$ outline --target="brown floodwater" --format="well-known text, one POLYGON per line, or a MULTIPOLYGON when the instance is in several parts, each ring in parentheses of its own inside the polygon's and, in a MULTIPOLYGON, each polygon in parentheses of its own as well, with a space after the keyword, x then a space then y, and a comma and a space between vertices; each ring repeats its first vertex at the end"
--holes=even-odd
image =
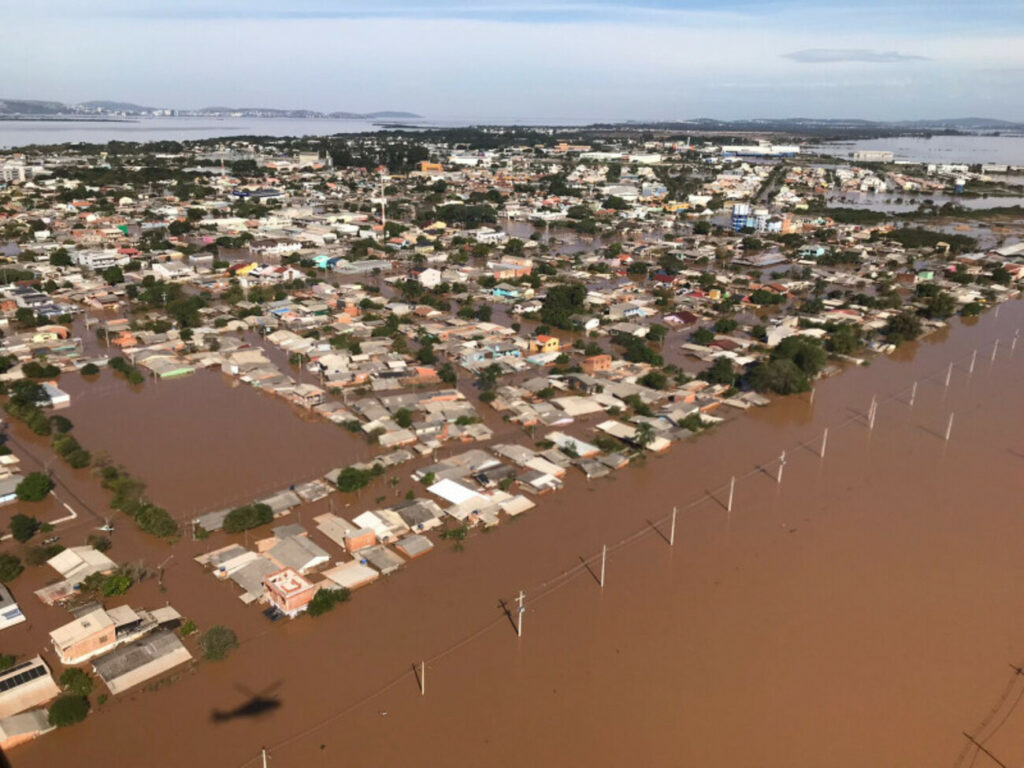
MULTIPOLYGON (((367 458, 372 452, 365 440, 354 439, 345 430, 270 393, 263 392, 218 371, 200 370, 184 378, 165 380, 150 379, 134 387, 112 371, 105 370, 91 381, 77 374, 64 374, 60 385, 72 395, 72 405, 64 413, 74 422, 77 440, 96 454, 105 454, 147 483, 149 496, 179 518, 246 502, 319 476, 331 469, 367 458)), ((313 382, 307 372, 303 380, 313 382)), ((297 377, 297 368, 288 372, 297 377)))
MULTIPOLYGON (((819 384, 812 404, 806 395, 779 400, 640 465, 589 483, 575 472, 561 493, 540 498, 538 508, 492 531, 472 535, 460 553, 445 544, 322 618, 270 624, 190 560, 192 555, 226 540, 158 545, 119 529, 111 555, 117 559, 174 555, 165 572, 166 593, 150 578, 126 596, 136 606, 168 601, 203 627, 219 621, 235 628, 243 644, 225 663, 203 663, 156 691, 138 690, 107 703, 85 723, 19 747, 10 756, 16 768, 57 765, 71 754, 85 765, 257 765, 261 745, 269 748, 273 766, 334 766, 358 762, 425 766, 506 765, 898 766, 954 765, 970 731, 991 711, 1024 655, 1021 488, 1024 349, 1010 358, 1009 341, 1024 319, 1024 302, 1016 301, 968 326, 956 322, 943 343, 936 337, 819 384), (273 697, 278 705, 260 716, 216 720, 212 715, 242 706, 257 696, 273 697), (518 639, 503 608, 521 588, 527 593, 523 637, 518 639), (427 658, 426 695, 421 697, 411 666, 427 658), (599 551, 610 544, 605 588, 598 587, 599 551), (863 417, 874 394, 880 399, 872 431, 863 417), (679 507, 674 547, 667 543, 671 507, 679 507), (732 513, 724 508, 731 475, 738 476, 732 513), (788 452, 783 481, 776 483, 776 456, 788 452), (824 427, 830 430, 825 459, 817 455, 824 427), (948 361, 959 360, 948 388, 943 386, 948 361), (942 440, 950 412, 956 414, 950 442, 942 440), (988 360, 995 337, 1004 340, 994 364, 988 360), (981 348, 973 376, 966 372, 974 348, 981 348), (913 381, 920 381, 912 409, 907 402, 913 381)), ((986 745, 1005 762, 1024 760, 1023 712, 1014 712, 986 745)), ((28 652, 41 632, 4 631, 14 651, 28 652)), ((35 627, 46 619, 24 595, 35 627)), ((84 496, 93 479, 69 477, 84 496)), ((270 437, 261 447, 271 455, 284 444, 270 437)))

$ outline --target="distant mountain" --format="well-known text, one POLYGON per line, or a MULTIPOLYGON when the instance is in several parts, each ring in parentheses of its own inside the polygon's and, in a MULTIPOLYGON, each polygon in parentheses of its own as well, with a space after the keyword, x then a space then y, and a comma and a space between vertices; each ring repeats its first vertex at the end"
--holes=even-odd
POLYGON ((202 108, 194 112, 197 114, 223 116, 263 117, 314 118, 345 119, 359 119, 400 118, 413 119, 423 117, 410 112, 384 111, 365 113, 358 113, 339 111, 326 113, 309 110, 288 110, 269 108, 242 108, 217 106, 202 108))
POLYGON ((30 115, 48 115, 67 114, 71 108, 59 102, 31 100, 22 100, 0 99, 0 114, 9 115, 21 114, 30 115))
POLYGON ((14 99, 0 99, 0 116, 48 116, 71 117, 75 116, 112 114, 140 116, 167 113, 181 116, 258 117, 357 119, 369 120, 385 118, 390 119, 416 119, 422 116, 410 112, 392 111, 380 111, 368 113, 359 113, 338 111, 327 113, 311 110, 294 110, 270 108, 244 108, 220 106, 205 107, 197 110, 178 110, 171 108, 142 106, 133 103, 102 100, 87 101, 71 105, 53 101, 14 99))
POLYGON ((623 123, 600 124, 592 127, 611 128, 624 126, 680 132, 689 131, 735 133, 774 133, 809 136, 830 139, 848 139, 906 135, 929 135, 939 133, 962 133, 986 131, 1024 132, 1024 123, 986 118, 959 118, 904 121, 875 121, 860 119, 831 119, 797 118, 725 120, 710 118, 700 118, 678 121, 630 121, 623 123))
POLYGON ((378 111, 369 113, 332 112, 327 114, 327 117, 337 119, 422 119, 422 116, 411 112, 395 111, 378 111))
POLYGON ((149 113, 159 111, 161 108, 148 107, 126 102, 108 101, 99 100, 82 102, 74 106, 78 109, 94 111, 134 113, 149 113))

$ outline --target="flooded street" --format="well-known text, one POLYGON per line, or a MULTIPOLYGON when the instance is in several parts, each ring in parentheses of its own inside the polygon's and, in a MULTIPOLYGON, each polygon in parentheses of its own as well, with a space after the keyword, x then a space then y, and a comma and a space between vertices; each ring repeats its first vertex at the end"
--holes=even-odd
MULTIPOLYGON (((150 497, 178 518, 243 503, 371 456, 371 446, 330 422, 217 371, 200 370, 182 379, 161 381, 150 377, 143 385, 132 386, 108 369, 91 382, 77 374, 67 374, 60 380, 72 397, 72 406, 64 412, 74 422, 76 437, 94 453, 106 453, 115 464, 124 464, 130 473, 146 481, 150 497)), ((288 372, 297 377, 298 368, 288 372)), ((304 380, 313 381, 307 372, 304 380)))
MULTIPOLYGON (((954 765, 969 732, 988 713, 1024 655, 1021 489, 1024 348, 1009 356, 1010 338, 1024 322, 1024 302, 1012 301, 968 326, 955 319, 949 332, 819 384, 813 404, 806 395, 781 400, 607 479, 588 482, 575 472, 561 493, 540 498, 538 508, 487 533, 473 533, 460 553, 441 541, 436 551, 354 595, 353 601, 322 618, 270 624, 190 560, 193 555, 226 542, 135 543, 126 523, 110 554, 117 559, 174 555, 165 572, 166 595, 150 579, 128 593, 131 604, 172 604, 201 627, 222 622, 237 630, 243 645, 224 663, 204 663, 158 691, 140 690, 108 702, 83 726, 60 731, 14 751, 15 768, 53 765, 72 752, 86 765, 258 765, 260 746, 268 746, 276 768, 366 762, 417 765, 540 765, 865 766, 954 765), (238 707, 270 690, 278 705, 259 716, 215 720, 213 714, 238 707), (521 588, 527 595, 522 639, 503 610, 521 588), (412 665, 427 659, 426 695, 421 698, 412 665), (609 545, 606 587, 597 584, 601 546, 609 545), (864 416, 873 395, 880 400, 875 428, 868 430, 864 416), (734 510, 725 511, 729 478, 737 476, 734 510), (668 542, 671 507, 679 508, 674 548, 668 542), (782 484, 775 481, 782 450, 788 455, 782 484), (824 427, 830 428, 825 459, 818 456, 824 427), (956 414, 950 442, 942 440, 951 411, 956 414), (958 361, 948 389, 943 385, 949 361, 958 361), (975 348, 981 349, 973 376, 966 369, 975 348), (1003 339, 995 363, 988 358, 995 338, 1003 339), (913 408, 907 403, 913 381, 919 381, 913 408)), ((251 471, 254 484, 270 466, 335 467, 366 445, 333 426, 304 424, 282 403, 260 403, 260 393, 234 390, 208 372, 179 382, 147 383, 139 396, 118 398, 126 410, 112 445, 101 444, 99 423, 110 415, 89 415, 84 395, 69 414, 84 445, 107 450, 146 480, 160 503, 189 505, 218 489, 218 476, 251 471), (182 386, 200 389, 209 409, 186 430, 182 413, 152 405, 182 386), (160 473, 152 469, 179 451, 193 460, 160 473), (169 455, 148 439, 153 433, 178 442, 169 455), (268 413, 277 412, 303 430, 299 439, 268 413)), ((1023 709, 986 745, 1006 761, 1024 760, 1023 709)), ((129 386, 108 376, 88 387, 129 386)))

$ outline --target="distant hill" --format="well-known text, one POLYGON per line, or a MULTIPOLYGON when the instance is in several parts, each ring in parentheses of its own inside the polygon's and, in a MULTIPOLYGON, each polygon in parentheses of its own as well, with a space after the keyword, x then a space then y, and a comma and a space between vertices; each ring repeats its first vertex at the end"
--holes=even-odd
POLYGON ((307 118, 356 119, 402 118, 411 119, 423 117, 412 112, 384 111, 366 113, 358 113, 343 111, 338 111, 326 113, 310 110, 289 110, 270 108, 244 108, 216 106, 214 107, 205 107, 195 111, 196 114, 225 116, 232 115, 240 115, 246 117, 274 117, 307 118))
POLYGON ((380 119, 384 118, 391 119, 422 119, 422 116, 411 112, 395 111, 379 111, 367 113, 334 112, 328 113, 327 117, 338 119, 380 119))
POLYGON ((244 108, 220 106, 205 107, 197 110, 176 110, 172 108, 142 106, 134 103, 104 100, 93 100, 70 105, 59 102, 21 99, 0 99, 0 116, 71 116, 113 113, 132 115, 148 115, 158 112, 170 111, 178 115, 221 116, 309 118, 358 119, 414 119, 422 116, 409 112, 395 111, 380 111, 368 113, 359 113, 339 111, 327 113, 311 110, 294 110, 270 108, 244 108))
POLYGON ((29 114, 46 115, 67 114, 71 108, 59 102, 49 101, 24 100, 0 99, 0 114, 12 115, 19 114, 29 114))
POLYGON ((91 111, 96 110, 111 112, 139 113, 154 112, 161 108, 148 107, 126 102, 108 101, 99 100, 82 102, 74 106, 77 108, 91 111))

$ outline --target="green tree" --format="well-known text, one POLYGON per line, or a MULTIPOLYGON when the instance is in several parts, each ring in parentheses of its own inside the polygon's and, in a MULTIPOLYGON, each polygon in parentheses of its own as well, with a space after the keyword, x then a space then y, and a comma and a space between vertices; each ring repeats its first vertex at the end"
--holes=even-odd
POLYGON ((768 391, 783 395, 806 391, 810 390, 810 382, 804 371, 792 359, 774 359, 760 364, 753 368, 748 375, 748 382, 753 389, 760 392, 768 391))
POLYGON ((17 498, 22 501, 39 502, 49 494, 53 487, 53 483, 49 476, 40 472, 33 472, 26 476, 18 485, 15 490, 17 498))
POLYGON ((103 279, 110 285, 116 285, 124 282, 124 275, 122 269, 117 265, 106 268, 102 273, 103 279))
POLYGON ((59 683, 66 693, 72 696, 82 697, 86 697, 93 691, 93 680, 89 674, 81 669, 72 667, 65 670, 61 675, 59 679, 59 683))
POLYGON ((60 695, 50 706, 48 712, 48 719, 50 724, 56 727, 66 727, 82 721, 86 718, 90 708, 88 699, 84 696, 60 695))
POLYGON ((892 316, 881 332, 890 343, 897 344, 916 339, 922 333, 922 325, 920 320, 911 310, 905 310, 899 314, 892 316))
POLYGON ((698 377, 712 384, 718 384, 732 387, 735 383, 736 377, 731 361, 723 356, 715 359, 711 366, 701 372, 698 377))
POLYGON ((404 407, 397 410, 394 415, 394 422, 400 427, 407 429, 412 426, 413 420, 413 413, 404 407))
POLYGON ((307 608, 307 612, 312 616, 316 617, 328 612, 333 609, 336 604, 346 602, 350 599, 351 594, 349 589, 345 588, 334 589, 322 588, 314 595, 307 608))
POLYGON ((8 583, 16 578, 24 570, 20 560, 17 556, 7 553, 0 553, 0 583, 8 583))
POLYGON ((204 658, 215 661, 224 659, 231 651, 239 645, 236 633, 228 627, 221 625, 215 625, 205 632, 199 640, 199 646, 204 658))
POLYGON ((926 302, 924 311, 929 318, 938 319, 944 319, 950 317, 956 313, 957 307, 956 301, 949 293, 942 291, 933 296, 926 302))
POLYGON ((827 361, 827 355, 820 343, 809 337, 795 335, 786 338, 772 350, 771 356, 772 360, 791 360, 805 374, 810 377, 817 375, 824 367, 827 361))
POLYGON ((702 327, 695 330, 691 335, 691 341, 696 344, 705 346, 714 340, 715 334, 712 330, 702 327))
POLYGON ((668 378, 663 372, 656 370, 651 370, 639 379, 638 383, 649 388, 659 390, 665 389, 668 383, 668 378))
POLYGON ((225 518, 223 525, 223 530, 228 533, 237 533, 263 525, 272 521, 274 516, 272 508, 265 504, 255 503, 236 508, 231 510, 225 518))
POLYGON ((354 492, 368 485, 374 476, 373 471, 360 469, 356 467, 350 466, 340 471, 336 480, 336 484, 341 492, 354 492))
POLYGON ((647 448, 654 440, 656 436, 655 430, 651 424, 647 422, 642 422, 635 428, 634 439, 638 446, 642 448, 647 448))
POLYGON ((14 515, 11 519, 10 523, 11 535, 18 541, 24 543, 31 539, 39 529, 40 525, 39 521, 35 518, 20 513, 14 515))

